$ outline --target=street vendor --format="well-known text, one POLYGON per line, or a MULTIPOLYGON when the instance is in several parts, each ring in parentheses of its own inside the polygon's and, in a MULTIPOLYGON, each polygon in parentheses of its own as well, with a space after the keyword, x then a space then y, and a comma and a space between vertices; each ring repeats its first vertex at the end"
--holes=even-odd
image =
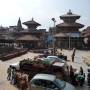
POLYGON ((76 80, 78 83, 78 85, 83 86, 85 79, 85 75, 83 74, 84 75, 78 74, 76 78, 76 80))
POLYGON ((7 75, 8 73, 7 79, 10 80, 11 78, 11 66, 9 66, 7 70, 7 75))

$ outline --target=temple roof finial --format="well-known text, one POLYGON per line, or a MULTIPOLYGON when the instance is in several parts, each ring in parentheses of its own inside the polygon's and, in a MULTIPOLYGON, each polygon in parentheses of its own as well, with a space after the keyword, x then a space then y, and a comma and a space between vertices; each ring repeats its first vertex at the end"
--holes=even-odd
POLYGON ((70 8, 69 11, 68 10, 67 14, 72 14, 72 12, 70 8))
POLYGON ((32 21, 34 21, 34 18, 32 16, 32 21))
POLYGON ((22 30, 22 25, 20 17, 19 17, 17 25, 17 30, 20 31, 22 30))

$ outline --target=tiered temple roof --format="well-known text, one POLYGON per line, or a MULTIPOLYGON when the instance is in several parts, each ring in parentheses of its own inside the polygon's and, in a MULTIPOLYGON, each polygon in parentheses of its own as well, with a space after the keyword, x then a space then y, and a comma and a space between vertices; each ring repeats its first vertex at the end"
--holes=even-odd
POLYGON ((33 20, 33 17, 32 20, 24 22, 23 24, 27 26, 28 28, 28 29, 32 28, 36 29, 39 25, 40 26, 42 25, 33 20))
POLYGON ((80 17, 80 15, 75 14, 74 15, 70 9, 67 13, 59 17, 62 19, 67 18, 74 18, 79 19, 80 17))
POLYGON ((16 39, 16 40, 23 41, 38 41, 40 39, 32 35, 22 35, 22 36, 16 39))
POLYGON ((78 32, 78 29, 84 27, 84 25, 76 22, 76 20, 80 18, 80 16, 72 13, 70 9, 69 12, 66 12, 68 13, 61 16, 60 15, 60 19, 64 20, 63 21, 63 23, 57 24, 56 27, 62 29, 64 31, 65 30, 69 32, 74 32, 72 31, 78 32))
POLYGON ((54 37, 70 37, 68 36, 73 37, 80 37, 80 33, 59 33, 54 35, 56 36, 54 37))
POLYGON ((79 23, 67 23, 63 22, 65 23, 61 23, 56 26, 59 27, 74 27, 81 28, 85 25, 83 25, 79 23))

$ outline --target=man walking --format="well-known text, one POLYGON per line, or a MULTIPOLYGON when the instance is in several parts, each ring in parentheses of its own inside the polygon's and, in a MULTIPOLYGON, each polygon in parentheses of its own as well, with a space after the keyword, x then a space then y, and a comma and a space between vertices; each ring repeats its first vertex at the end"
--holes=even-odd
POLYGON ((11 79, 11 65, 7 70, 7 75, 8 73, 7 80, 9 80, 11 79))
POLYGON ((74 62, 74 58, 76 49, 74 47, 72 57, 72 62, 74 62))

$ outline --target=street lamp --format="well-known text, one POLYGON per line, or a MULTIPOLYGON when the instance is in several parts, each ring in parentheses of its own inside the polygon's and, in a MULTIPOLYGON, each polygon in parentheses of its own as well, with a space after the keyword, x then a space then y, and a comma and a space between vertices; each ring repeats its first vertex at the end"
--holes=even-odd
POLYGON ((52 18, 52 20, 54 23, 54 29, 55 27, 55 22, 56 22, 55 18, 52 18))
POLYGON ((55 22, 56 22, 55 18, 52 18, 52 20, 54 23, 54 28, 52 32, 53 40, 53 55, 55 55, 55 38, 54 37, 56 29, 55 26, 55 22))

